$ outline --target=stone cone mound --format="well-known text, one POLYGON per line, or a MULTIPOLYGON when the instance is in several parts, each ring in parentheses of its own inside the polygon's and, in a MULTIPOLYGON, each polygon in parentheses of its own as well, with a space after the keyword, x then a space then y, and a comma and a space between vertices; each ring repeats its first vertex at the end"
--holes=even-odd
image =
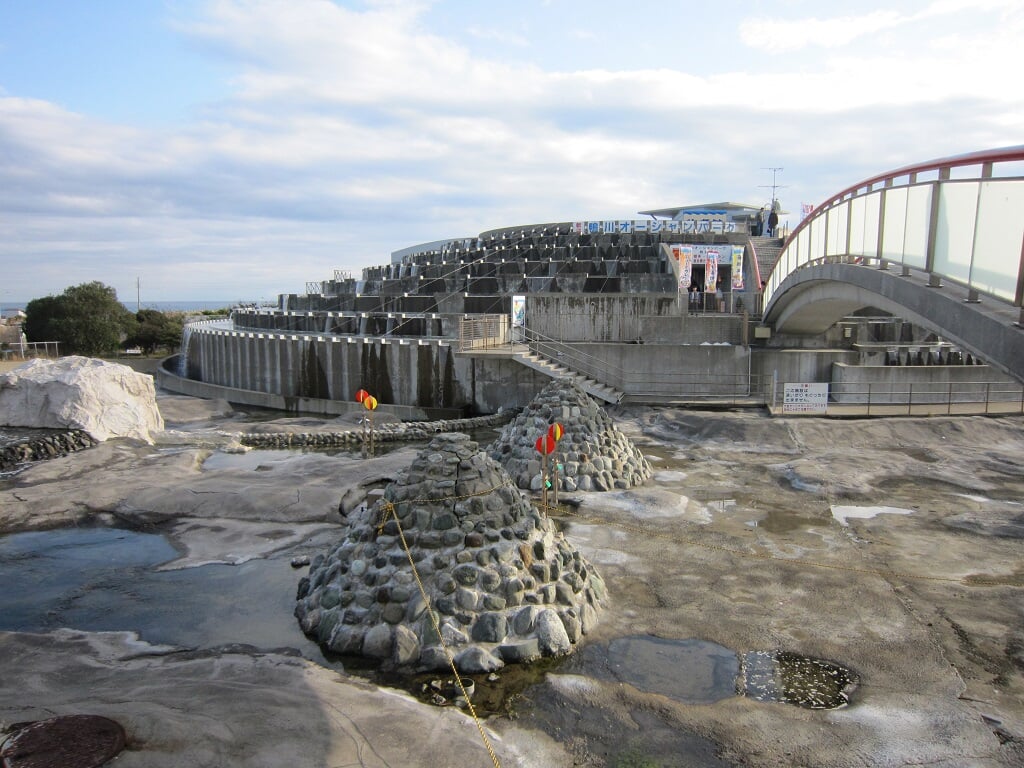
POLYGON ((557 479, 559 489, 567 491, 606 491, 640 486, 653 475, 650 464, 632 441, 621 432, 600 405, 575 383, 568 379, 557 379, 548 384, 514 420, 505 426, 499 436, 487 449, 488 455, 503 466, 519 488, 537 491, 542 489, 542 459, 536 448, 536 438, 546 435, 551 424, 560 423, 565 431, 551 460, 549 456, 549 476, 556 461, 564 466, 557 479))
POLYGON ((490 672, 510 663, 566 654, 595 625, 606 587, 596 570, 513 485, 503 468, 485 455, 466 434, 438 435, 415 459, 403 477, 386 487, 382 501, 352 513, 346 536, 328 552, 314 557, 308 577, 301 579, 295 613, 304 632, 331 651, 380 659, 383 666, 424 670, 448 668, 442 638, 461 673, 490 672), (420 592, 417 575, 429 598, 430 612, 420 592))

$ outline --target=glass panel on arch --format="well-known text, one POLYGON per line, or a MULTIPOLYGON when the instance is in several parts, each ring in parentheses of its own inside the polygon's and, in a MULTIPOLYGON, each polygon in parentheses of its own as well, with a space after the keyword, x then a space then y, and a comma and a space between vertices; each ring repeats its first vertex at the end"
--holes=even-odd
POLYGON ((903 250, 904 256, 903 260, 905 264, 922 268, 926 268, 927 262, 927 245, 933 185, 927 184, 908 188, 906 219, 903 250))
POLYGON ((1024 180, 992 181, 981 183, 973 251, 974 255, 969 284, 980 291, 990 293, 1009 301, 1014 301, 1024 242, 1024 219, 1020 216, 1024 208, 1024 180))
POLYGON ((975 181, 965 182, 946 181, 940 185, 939 194, 938 219, 936 224, 933 269, 940 274, 953 280, 966 284, 969 280, 978 196, 979 183, 975 181))
POLYGON ((863 255, 864 237, 864 219, 865 199, 863 196, 854 198, 850 201, 849 208, 849 241, 848 252, 853 255, 863 255))
POLYGON ((873 258, 878 256, 878 241, 881 198, 881 192, 877 191, 862 197, 865 203, 864 214, 863 248, 859 253, 864 256, 873 258))
POLYGON ((849 214, 849 200, 837 205, 830 210, 828 216, 828 231, 825 256, 833 256, 845 254, 847 249, 847 229, 849 214))
MULTIPOLYGON (((904 247, 908 187, 889 188, 885 192, 882 257, 894 262, 905 262, 904 247)), ((919 264, 907 262, 910 266, 924 266, 923 262, 919 264)))

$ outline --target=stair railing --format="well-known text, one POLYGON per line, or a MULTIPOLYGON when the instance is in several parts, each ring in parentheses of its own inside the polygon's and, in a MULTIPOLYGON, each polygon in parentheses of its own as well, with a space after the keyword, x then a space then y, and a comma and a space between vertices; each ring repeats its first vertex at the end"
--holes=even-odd
POLYGON ((575 373, 603 385, 612 387, 625 392, 627 374, 625 370, 591 354, 581 351, 576 347, 525 327, 525 339, 530 351, 552 363, 562 365, 575 373))

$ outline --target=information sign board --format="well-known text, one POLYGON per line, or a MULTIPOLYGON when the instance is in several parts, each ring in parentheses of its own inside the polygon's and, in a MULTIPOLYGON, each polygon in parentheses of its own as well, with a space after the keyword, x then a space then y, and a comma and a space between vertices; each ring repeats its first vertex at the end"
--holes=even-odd
POLYGON ((786 383, 784 386, 783 413, 827 413, 828 391, 829 384, 825 383, 786 383))

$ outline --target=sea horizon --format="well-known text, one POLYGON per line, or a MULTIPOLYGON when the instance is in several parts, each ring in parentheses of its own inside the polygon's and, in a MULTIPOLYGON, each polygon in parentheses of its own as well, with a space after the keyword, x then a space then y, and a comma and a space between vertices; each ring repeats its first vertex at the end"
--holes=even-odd
POLYGON ((120 301, 126 308, 134 312, 140 309, 152 309, 164 312, 184 312, 210 310, 227 309, 247 304, 254 304, 258 302, 248 302, 237 300, 194 300, 144 301, 140 302, 132 301, 120 301))
MULTIPOLYGON (((206 310, 231 309, 238 307, 269 307, 277 308, 277 301, 248 301, 235 299, 233 300, 190 300, 138 301, 119 301, 125 308, 134 313, 140 309, 151 309, 163 312, 200 312, 206 310)), ((28 302, 6 300, 0 304, 0 310, 4 314, 17 311, 25 311, 28 302)))

